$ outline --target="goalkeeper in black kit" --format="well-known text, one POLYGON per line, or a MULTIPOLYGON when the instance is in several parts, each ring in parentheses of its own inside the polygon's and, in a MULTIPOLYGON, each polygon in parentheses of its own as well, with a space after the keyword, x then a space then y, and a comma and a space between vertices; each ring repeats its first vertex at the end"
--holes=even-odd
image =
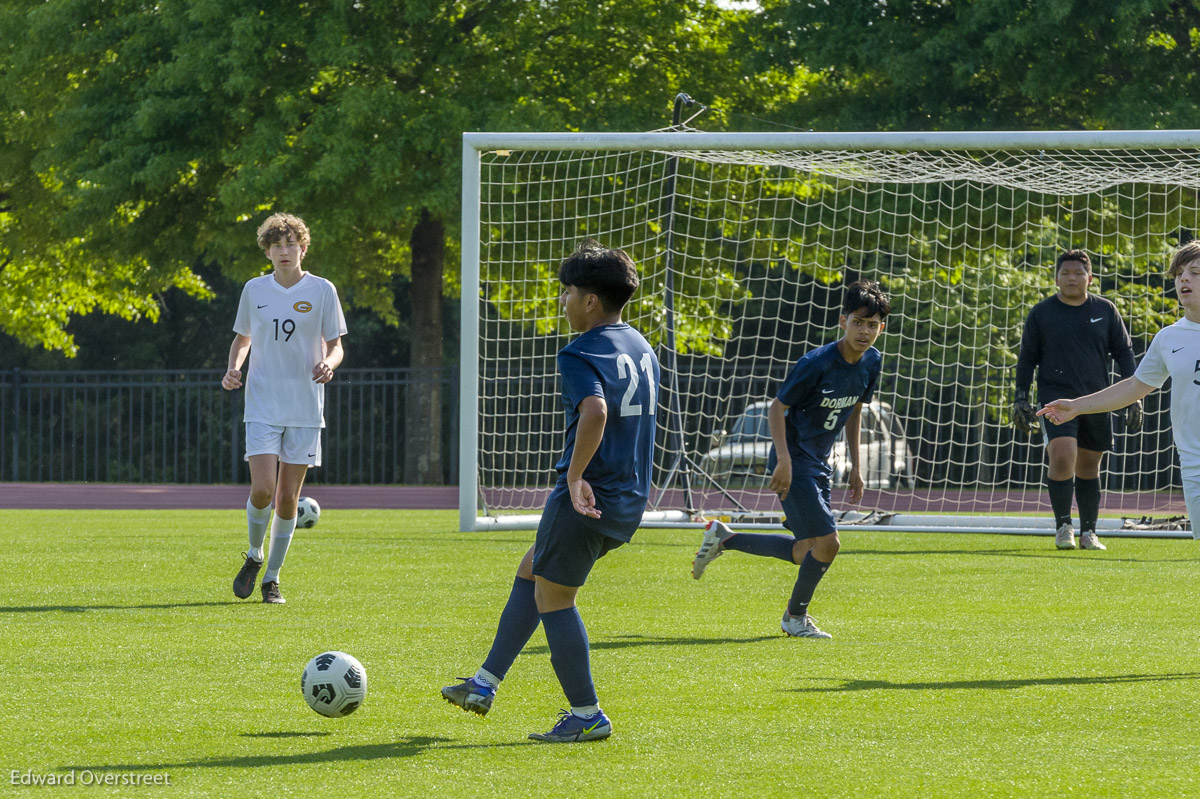
MULTIPOLYGON (((1054 400, 1091 394, 1109 386, 1111 366, 1114 362, 1122 379, 1132 376, 1136 367, 1129 333, 1113 302, 1088 292, 1094 278, 1088 254, 1081 250, 1067 250, 1056 259, 1055 270, 1056 294, 1036 304, 1026 318, 1017 366, 1016 392, 1012 415, 1015 428, 1033 434, 1038 430, 1038 419, 1028 391, 1037 370, 1037 402, 1042 406, 1054 400)), ((1042 419, 1049 462, 1047 485, 1055 522, 1057 548, 1076 549, 1071 517, 1072 493, 1078 506, 1082 549, 1106 550, 1095 533, 1101 498, 1099 471, 1103 455, 1112 445, 1112 428, 1109 413, 1077 417, 1061 425, 1042 419)), ((1126 429, 1134 433, 1142 428, 1142 409, 1140 401, 1124 409, 1126 429)))

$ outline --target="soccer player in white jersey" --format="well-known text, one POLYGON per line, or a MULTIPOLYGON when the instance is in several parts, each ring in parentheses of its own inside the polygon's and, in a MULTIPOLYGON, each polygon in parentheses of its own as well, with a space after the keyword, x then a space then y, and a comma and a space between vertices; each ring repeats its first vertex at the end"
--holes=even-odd
POLYGON ((310 243, 310 232, 301 218, 280 212, 266 219, 257 232, 258 243, 274 267, 272 273, 249 280, 242 291, 223 386, 227 391, 243 387, 242 367, 249 354, 250 366, 245 399, 246 458, 250 468, 251 488, 246 507, 250 545, 233 585, 235 597, 246 598, 251 594, 264 558, 263 546, 274 500, 274 514, 267 566, 261 585, 263 603, 284 604, 279 588, 279 576, 295 527, 298 501, 308 468, 321 464, 321 430, 324 426, 324 384, 331 380, 344 355, 341 337, 348 331, 336 288, 331 282, 301 269, 310 243))
POLYGON ((1049 403, 1037 413, 1060 425, 1080 414, 1107 412, 1128 406, 1164 384, 1171 377, 1171 420, 1173 436, 1180 461, 1185 500, 1194 538, 1200 538, 1200 241, 1192 241, 1178 248, 1171 261, 1167 276, 1174 278, 1178 302, 1185 316, 1157 333, 1133 376, 1100 391, 1080 398, 1049 403))

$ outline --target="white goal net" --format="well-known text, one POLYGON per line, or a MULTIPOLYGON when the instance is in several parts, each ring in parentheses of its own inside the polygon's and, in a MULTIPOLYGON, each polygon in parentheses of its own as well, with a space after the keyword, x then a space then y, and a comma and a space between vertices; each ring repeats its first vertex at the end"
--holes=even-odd
MULTIPOLYGON (((1200 132, 857 134, 715 134, 673 131, 647 134, 466 134, 464 142, 462 411, 460 461, 461 521, 464 530, 505 522, 513 514, 537 514, 554 484, 564 425, 554 358, 569 336, 558 305, 557 265, 586 236, 631 253, 643 282, 624 316, 656 346, 663 369, 651 521, 721 516, 744 522, 778 523, 779 502, 766 488, 766 407, 792 363, 808 350, 834 339, 845 285, 861 277, 880 281, 892 299, 892 313, 877 346, 885 356, 880 389, 864 417, 862 448, 868 492, 853 510, 835 482, 834 504, 849 511, 845 520, 969 529, 1017 530, 1050 526, 1042 440, 1013 431, 1009 416, 1022 324, 1033 303, 1053 294, 1053 261, 1063 249, 1082 248, 1092 255, 1096 291, 1115 302, 1131 332, 1139 360, 1155 332, 1178 318, 1172 283, 1163 277, 1171 249, 1200 229, 1200 132)), ((1102 466, 1103 516, 1160 519, 1185 513, 1168 418, 1169 386, 1147 397, 1144 429, 1132 434, 1114 417, 1114 447, 1102 466)), ((840 443, 832 455, 835 481, 844 480, 847 459, 840 443)))

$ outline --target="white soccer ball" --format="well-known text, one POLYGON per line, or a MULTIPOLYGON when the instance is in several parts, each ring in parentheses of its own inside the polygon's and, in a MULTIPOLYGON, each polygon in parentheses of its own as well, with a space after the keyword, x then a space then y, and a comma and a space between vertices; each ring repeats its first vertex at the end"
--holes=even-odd
POLYGON ((364 667, 356 658, 341 651, 328 651, 313 657, 304 668, 301 682, 302 692, 309 706, 318 713, 327 717, 340 718, 353 713, 365 698, 367 690, 367 677, 364 667))
POLYGON ((321 508, 315 499, 301 496, 298 501, 296 521, 297 528, 310 528, 314 527, 320 518, 321 508))

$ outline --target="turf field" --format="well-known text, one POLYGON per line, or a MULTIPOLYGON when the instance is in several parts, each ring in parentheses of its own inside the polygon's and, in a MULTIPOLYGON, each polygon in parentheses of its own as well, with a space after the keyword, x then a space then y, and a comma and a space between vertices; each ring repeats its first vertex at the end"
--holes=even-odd
POLYGON ((526 741, 527 732, 548 730, 563 700, 540 631, 514 666, 486 720, 442 701, 438 687, 473 672, 485 654, 518 560, 533 533, 459 534, 454 512, 327 511, 317 529, 298 532, 281 580, 287 606, 234 600, 229 587, 244 550, 243 513, 188 511, 0 511, 0 644, 4 655, 0 713, 5 795, 424 797, 623 796, 1176 796, 1200 794, 1200 613, 1200 542, 1108 538, 1108 552, 1056 552, 1050 538, 844 533, 842 553, 820 588, 812 612, 834 641, 787 640, 777 626, 796 569, 738 553, 725 554, 697 584, 688 571, 698 532, 649 530, 599 563, 581 597, 601 703, 615 723, 612 739, 577 746, 526 741), (310 711, 298 692, 301 667, 318 651, 341 648, 359 657, 368 671, 370 694, 355 716, 331 721, 310 711), (75 786, 22 787, 21 781, 73 780, 75 786))

